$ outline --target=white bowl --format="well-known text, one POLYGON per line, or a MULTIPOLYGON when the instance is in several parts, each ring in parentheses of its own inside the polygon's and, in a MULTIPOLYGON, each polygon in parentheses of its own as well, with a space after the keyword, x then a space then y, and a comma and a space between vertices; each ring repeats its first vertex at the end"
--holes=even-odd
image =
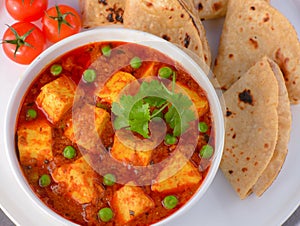
POLYGON ((202 197, 207 190, 216 174, 219 166, 222 155, 224 140, 224 124, 222 111, 219 99, 215 91, 208 78, 201 68, 184 52, 174 45, 160 38, 145 32, 120 28, 99 28, 92 30, 83 32, 65 39, 55 44, 43 52, 27 69, 25 73, 17 85, 11 97, 5 118, 5 135, 4 139, 5 143, 7 157, 12 171, 22 189, 39 208, 52 219, 60 225, 77 225, 67 220, 54 212, 49 208, 34 194, 23 175, 21 171, 15 150, 15 134, 16 122, 21 102, 29 86, 43 68, 58 57, 73 49, 93 42, 112 41, 119 41, 135 43, 153 48, 165 54, 172 59, 180 63, 199 84, 205 90, 210 104, 210 108, 213 116, 213 120, 215 131, 215 155, 208 173, 201 186, 192 198, 180 209, 170 216, 155 224, 155 226, 161 225, 165 225, 181 214, 185 212, 202 197))

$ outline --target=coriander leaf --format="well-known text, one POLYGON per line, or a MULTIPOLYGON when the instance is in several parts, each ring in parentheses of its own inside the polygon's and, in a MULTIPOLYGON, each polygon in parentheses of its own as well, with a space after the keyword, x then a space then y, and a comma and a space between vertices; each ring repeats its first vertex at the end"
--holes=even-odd
MULTIPOLYGON (((196 115, 190 108, 194 103, 185 95, 181 93, 175 93, 171 91, 161 82, 157 80, 153 80, 149 82, 145 81, 141 83, 139 90, 135 96, 125 95, 121 96, 119 103, 113 103, 112 110, 116 117, 114 123, 116 129, 127 128, 140 134, 145 138, 149 138, 149 121, 151 120, 150 107, 154 107, 158 112, 162 112, 165 108, 169 108, 165 116, 166 121, 173 130, 173 135, 178 136, 185 132, 189 128, 190 122, 196 120, 196 115)), ((175 78, 172 81, 172 88, 174 91, 175 82, 175 78)))
POLYGON ((166 121, 172 129, 174 129, 176 122, 175 118, 179 117, 178 116, 178 114, 175 107, 173 106, 169 108, 167 114, 166 112, 165 117, 166 121))
POLYGON ((156 107, 160 108, 162 106, 166 103, 166 100, 162 98, 158 97, 156 97, 150 96, 152 97, 148 97, 144 98, 144 102, 148 103, 151 107, 156 107))
POLYGON ((140 134, 145 138, 149 138, 149 133, 148 126, 150 119, 150 113, 149 104, 144 104, 142 100, 140 100, 133 106, 130 112, 129 121, 130 129, 140 134))

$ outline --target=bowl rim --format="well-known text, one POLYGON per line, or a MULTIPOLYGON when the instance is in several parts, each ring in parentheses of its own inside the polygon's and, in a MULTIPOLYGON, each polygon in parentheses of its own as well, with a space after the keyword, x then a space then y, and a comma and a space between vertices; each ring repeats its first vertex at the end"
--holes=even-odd
POLYGON ((173 44, 163 39, 151 34, 141 31, 118 27, 99 27, 99 28, 88 30, 69 37, 51 46, 39 55, 28 67, 15 87, 9 100, 9 103, 5 113, 4 138, 5 151, 9 164, 11 170, 20 187, 35 205, 50 217, 55 219, 63 225, 77 225, 57 213, 44 204, 36 195, 30 187, 24 176, 15 153, 10 150, 15 150, 15 139, 16 121, 21 103, 28 88, 43 68, 58 57, 71 50, 84 45, 95 42, 114 41, 119 41, 135 43, 141 45, 147 46, 165 54, 168 52, 168 56, 180 64, 205 91, 207 96, 213 117, 215 132, 215 152, 213 161, 205 178, 195 194, 176 212, 154 224, 156 226, 163 225, 172 221, 193 206, 205 193, 211 184, 217 173, 223 152, 225 130, 223 112, 219 98, 212 84, 207 76, 197 63, 185 52, 173 44), (189 67, 183 64, 183 62, 188 63, 189 67), (161 51, 165 48, 166 52, 161 51))

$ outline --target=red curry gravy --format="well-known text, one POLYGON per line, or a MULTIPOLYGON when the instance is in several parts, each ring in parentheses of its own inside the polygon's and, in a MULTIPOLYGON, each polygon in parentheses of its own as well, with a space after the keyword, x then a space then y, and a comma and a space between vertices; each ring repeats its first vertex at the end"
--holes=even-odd
MULTIPOLYGON (((111 206, 114 194, 125 185, 116 183, 112 186, 106 186, 103 182, 103 176, 97 173, 93 182, 100 189, 96 189, 95 196, 90 202, 80 204, 70 196, 65 183, 55 181, 51 176, 56 168, 72 163, 82 157, 82 153, 76 143, 67 138, 64 134, 72 114, 71 108, 57 122, 53 123, 42 108, 38 106, 36 100, 41 91, 42 87, 63 75, 69 78, 77 85, 82 81, 83 72, 88 68, 93 68, 97 73, 97 82, 104 85, 109 76, 120 70, 129 73, 139 80, 151 66, 151 75, 158 76, 159 69, 164 66, 169 66, 176 74, 176 80, 202 98, 206 98, 205 92, 179 64, 155 50, 141 45, 118 42, 103 42, 89 44, 70 51, 49 64, 36 78, 29 88, 23 100, 18 117, 17 130, 21 127, 39 120, 46 120, 52 129, 52 160, 45 159, 42 163, 34 158, 23 158, 20 165, 29 185, 42 202, 58 214, 71 221, 81 225, 122 225, 116 216, 118 215, 111 206), (105 207, 111 207, 114 215, 110 221, 104 222, 98 217, 98 211, 105 207), (67 145, 74 146, 77 155, 71 159, 65 158, 62 153, 67 145), (39 183, 39 177, 44 174, 50 175, 51 183, 47 186, 41 187, 39 183), (54 63, 62 66, 62 73, 55 77, 49 70, 54 63), (139 56, 143 64, 138 68, 131 67, 129 63, 134 56, 139 56), (102 57, 101 47, 110 45, 112 51, 109 57, 102 57), (33 119, 28 119, 28 109, 34 109, 37 113, 37 117, 33 119)), ((152 191, 151 185, 140 186, 145 195, 154 203, 153 207, 133 218, 124 225, 149 225, 162 220, 178 210, 190 200, 199 188, 209 169, 211 158, 206 159, 200 157, 199 152, 204 145, 209 144, 214 148, 214 135, 211 114, 209 108, 198 118, 199 122, 204 122, 208 127, 207 131, 198 133, 196 137, 198 139, 196 148, 189 161, 199 172, 201 179, 198 183, 184 187, 181 191, 162 192, 152 191), (178 203, 174 209, 166 209, 161 201, 168 195, 173 195, 177 197, 178 203)), ((80 97, 87 103, 104 109, 111 115, 111 105, 105 102, 95 95, 96 84, 84 84, 80 86, 85 94, 80 97)), ((149 164, 158 163, 172 154, 177 144, 169 145, 163 142, 153 150, 149 164)), ((114 142, 114 130, 111 122, 108 122, 101 135, 101 139, 106 152, 110 152, 114 142)), ((122 169, 111 169, 112 174, 128 175, 122 181, 133 181, 141 176, 133 173, 123 174, 122 169)), ((97 161, 91 161, 94 167, 104 167, 107 163, 93 153, 90 157, 97 161)), ((16 134, 18 147, 20 137, 16 134)), ((19 147, 17 152, 19 156, 19 147)))

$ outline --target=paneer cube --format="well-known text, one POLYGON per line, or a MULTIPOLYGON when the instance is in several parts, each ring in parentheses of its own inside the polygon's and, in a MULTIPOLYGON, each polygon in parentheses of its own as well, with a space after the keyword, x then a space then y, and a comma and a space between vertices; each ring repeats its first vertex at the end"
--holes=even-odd
POLYGON ((146 195, 142 189, 138 187, 133 183, 132 182, 127 184, 117 191, 114 195, 112 201, 112 207, 114 211, 116 214, 116 218, 118 222, 122 225, 127 223, 136 217, 146 212, 152 208, 154 207, 154 203, 152 199, 146 195))
POLYGON ((66 195, 72 198, 79 203, 82 204, 91 202, 93 199, 97 197, 97 192, 102 192, 103 188, 99 185, 94 182, 96 174, 91 167, 86 161, 83 156, 74 162, 69 164, 62 165, 62 166, 57 168, 53 171, 52 176, 55 182, 60 183, 65 183, 66 187, 66 195))
POLYGON ((78 112, 75 114, 77 117, 70 120, 67 128, 63 134, 68 138, 74 143, 76 143, 86 149, 89 149, 95 146, 95 145, 99 140, 107 124, 110 120, 110 116, 108 112, 101 108, 95 107, 91 105, 87 105, 83 107, 74 111, 78 112), (76 123, 72 122, 76 119, 76 123), (74 129, 74 125, 76 126, 74 129), (94 113, 94 117, 93 114, 91 114, 94 113))
POLYGON ((152 191, 163 192, 168 192, 179 191, 183 190, 188 187, 194 185, 198 183, 202 180, 202 176, 197 168, 188 160, 181 154, 177 154, 166 166, 159 174, 156 179, 157 183, 154 183, 151 187, 152 191))
POLYGON ((197 94, 196 92, 191 90, 187 87, 181 84, 176 84, 178 85, 186 92, 189 97, 193 102, 200 118, 202 116, 208 111, 209 105, 207 99, 205 96, 202 97, 197 94))
POLYGON ((106 83, 103 88, 102 88, 98 94, 102 102, 108 103, 111 104, 117 100, 119 95, 123 89, 124 88, 129 84, 132 82, 137 81, 136 78, 129 73, 128 73, 120 71, 116 73, 115 73, 106 83))
POLYGON ((38 164, 38 165, 42 165, 45 160, 49 160, 49 161, 53 159, 52 150, 52 127, 48 124, 46 120, 34 120, 29 123, 25 123, 20 126, 17 131, 18 141, 18 145, 20 160, 21 164, 25 164, 31 159, 36 159, 38 164))
POLYGON ((68 77, 63 75, 59 78, 45 85, 41 89, 41 91, 36 100, 37 105, 42 108, 47 115, 50 121, 54 123, 58 122, 61 118, 72 106, 75 93, 76 87, 75 83, 68 77))
POLYGON ((123 162, 134 165, 135 166, 147 166, 149 163, 151 158, 152 150, 143 150, 139 151, 134 149, 136 145, 134 141, 129 139, 126 140, 126 144, 121 141, 127 138, 122 137, 124 139, 120 140, 117 134, 116 135, 115 133, 113 146, 111 150, 111 155, 116 159, 123 162))

